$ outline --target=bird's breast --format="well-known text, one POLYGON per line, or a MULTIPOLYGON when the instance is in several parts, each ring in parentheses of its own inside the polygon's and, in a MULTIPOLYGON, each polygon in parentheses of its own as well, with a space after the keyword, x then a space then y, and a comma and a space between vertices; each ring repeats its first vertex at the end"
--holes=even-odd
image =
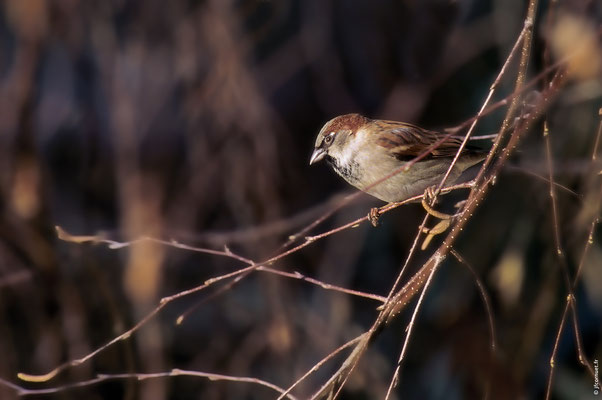
POLYGON ((356 160, 349 160, 345 163, 343 163, 338 160, 333 158, 329 158, 328 161, 337 174, 344 178, 347 182, 355 186, 357 186, 361 178, 361 174, 360 170, 359 165, 356 160))

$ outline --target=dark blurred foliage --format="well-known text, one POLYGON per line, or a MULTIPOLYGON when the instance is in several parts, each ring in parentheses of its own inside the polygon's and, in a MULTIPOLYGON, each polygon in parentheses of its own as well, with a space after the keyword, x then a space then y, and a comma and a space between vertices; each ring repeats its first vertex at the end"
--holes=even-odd
MULTIPOLYGON (((123 332, 157 306, 159 299, 244 266, 237 261, 146 243, 123 249, 59 241, 53 228, 57 225, 80 236, 101 233, 114 240, 132 240, 144 234, 222 250, 225 244, 236 253, 258 261, 276 253, 286 238, 333 205, 327 199, 353 190, 325 166, 307 166, 316 133, 324 122, 341 113, 358 112, 374 117, 415 122, 431 129, 453 126, 476 114, 522 26, 527 2, 516 0, 450 1, 266 0, 147 1, 5 0, 0 9, 0 172, 0 378, 17 383, 17 372, 44 373, 66 361, 81 357, 123 332)), ((531 131, 456 245, 483 280, 493 301, 498 350, 491 364, 487 317, 471 273, 451 258, 438 273, 418 319, 394 398, 439 399, 481 398, 488 369, 492 371, 492 398, 541 398, 545 392, 550 357, 567 292, 555 246, 549 184, 529 173, 548 176, 541 127, 531 131)), ((170 304, 134 335, 45 384, 19 383, 28 388, 52 387, 89 379, 100 373, 155 372, 177 368, 260 378, 286 388, 328 353, 369 327, 377 314, 375 302, 340 294, 300 281, 257 272, 220 293, 220 285, 170 304), (175 318, 189 311, 180 326, 175 318)), ((595 71, 574 77, 548 112, 556 181, 580 195, 557 189, 560 239, 568 269, 574 277, 599 200, 600 165, 591 162, 601 100, 599 53, 588 58, 595 71)), ((272 266, 345 287, 385 295, 402 265, 424 212, 419 205, 408 205, 385 215, 378 229, 365 224, 317 242, 272 266)), ((61 392, 49 398, 202 399, 275 398, 274 392, 253 384, 180 377, 142 381, 122 380, 61 392)), ((410 311, 379 335, 342 392, 342 399, 383 398, 395 367, 410 311)), ((578 317, 586 356, 602 358, 602 230, 598 227, 576 292, 578 317)), ((593 379, 578 362, 570 319, 560 341, 552 397, 565 400, 591 395, 593 379)), ((602 8, 598 1, 569 0, 556 2, 555 16, 569 15, 585 27, 599 30, 602 8)), ((318 233, 364 215, 378 202, 365 195, 312 232, 318 233)), ((543 70, 548 2, 540 4, 530 76, 543 70)), ((337 369, 333 361, 295 389, 299 398, 306 398, 337 369)), ((477 134, 496 133, 502 113, 497 112, 480 123, 477 134)), ((500 93, 507 96, 513 86, 512 67, 500 93)), ((463 198, 456 193, 442 201, 445 209, 463 198)), ((12 398, 16 392, 0 385, 0 398, 12 398)), ((413 260, 414 269, 429 256, 428 249, 413 260)))

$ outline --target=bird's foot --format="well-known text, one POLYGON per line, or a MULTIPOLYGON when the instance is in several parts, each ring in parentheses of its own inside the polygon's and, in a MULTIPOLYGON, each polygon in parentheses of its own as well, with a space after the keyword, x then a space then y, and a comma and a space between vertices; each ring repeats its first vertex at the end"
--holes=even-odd
POLYGON ((379 221, 380 213, 379 208, 375 207, 372 207, 368 215, 368 219, 373 226, 376 227, 379 225, 379 221))
POLYGON ((423 200, 430 204, 431 203, 434 205, 437 201, 437 185, 433 185, 426 188, 424 193, 423 200))
POLYGON ((443 213, 436 210, 430 204, 436 204, 436 198, 437 192, 436 194, 437 186, 431 186, 426 189, 423 197, 421 201, 423 207, 427 213, 439 219, 446 220, 453 218, 453 216, 449 214, 443 213))

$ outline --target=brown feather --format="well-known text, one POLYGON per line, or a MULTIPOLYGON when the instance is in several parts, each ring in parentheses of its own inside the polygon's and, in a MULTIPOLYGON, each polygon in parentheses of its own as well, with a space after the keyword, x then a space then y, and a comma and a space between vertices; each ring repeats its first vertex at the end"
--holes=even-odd
MULTIPOLYGON (((408 160, 416 157, 424 153, 427 149, 443 139, 445 140, 432 150, 426 158, 433 158, 454 157, 462 143, 462 139, 450 137, 446 139, 445 138, 446 134, 438 132, 426 130, 414 125, 402 122, 373 120, 372 123, 377 124, 382 132, 376 142, 380 146, 390 150, 399 160, 408 160)), ((476 152, 474 148, 464 148, 462 153, 464 154, 476 152)))
POLYGON ((330 121, 323 129, 326 134, 330 132, 337 132, 345 130, 349 130, 353 134, 362 126, 370 121, 369 119, 361 115, 357 114, 345 114, 347 115, 340 116, 330 121))
POLYGON ((324 125, 317 137, 310 163, 326 159, 337 173, 353 186, 386 202, 400 201, 423 192, 429 187, 440 183, 441 176, 448 173, 447 183, 454 183, 464 171, 484 159, 486 152, 467 147, 464 148, 461 156, 451 170, 452 157, 457 154, 462 142, 458 137, 447 137, 443 133, 425 130, 414 125, 401 122, 372 120, 356 114, 349 114, 334 118, 324 125), (409 170, 399 171, 406 161, 413 159, 421 157, 409 170), (381 180, 389 175, 387 180, 381 180))

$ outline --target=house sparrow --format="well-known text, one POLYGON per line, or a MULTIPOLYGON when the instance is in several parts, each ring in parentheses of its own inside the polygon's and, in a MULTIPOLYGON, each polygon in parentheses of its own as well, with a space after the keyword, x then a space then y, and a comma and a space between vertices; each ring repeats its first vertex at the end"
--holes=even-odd
MULTIPOLYGON (((377 198, 387 202, 396 202, 424 193, 426 189, 439 184, 463 140, 454 137, 450 137, 431 150, 430 154, 416 162, 407 171, 403 170, 380 183, 370 187, 374 183, 401 168, 407 162, 424 153, 433 145, 444 138, 445 134, 439 132, 429 131, 408 123, 370 119, 358 114, 347 114, 335 118, 327 122, 318 134, 310 161, 311 165, 325 158, 336 172, 353 186, 377 198)), ((458 179, 463 171, 483 160, 486 153, 466 146, 449 175, 447 182, 452 183, 458 179)))

